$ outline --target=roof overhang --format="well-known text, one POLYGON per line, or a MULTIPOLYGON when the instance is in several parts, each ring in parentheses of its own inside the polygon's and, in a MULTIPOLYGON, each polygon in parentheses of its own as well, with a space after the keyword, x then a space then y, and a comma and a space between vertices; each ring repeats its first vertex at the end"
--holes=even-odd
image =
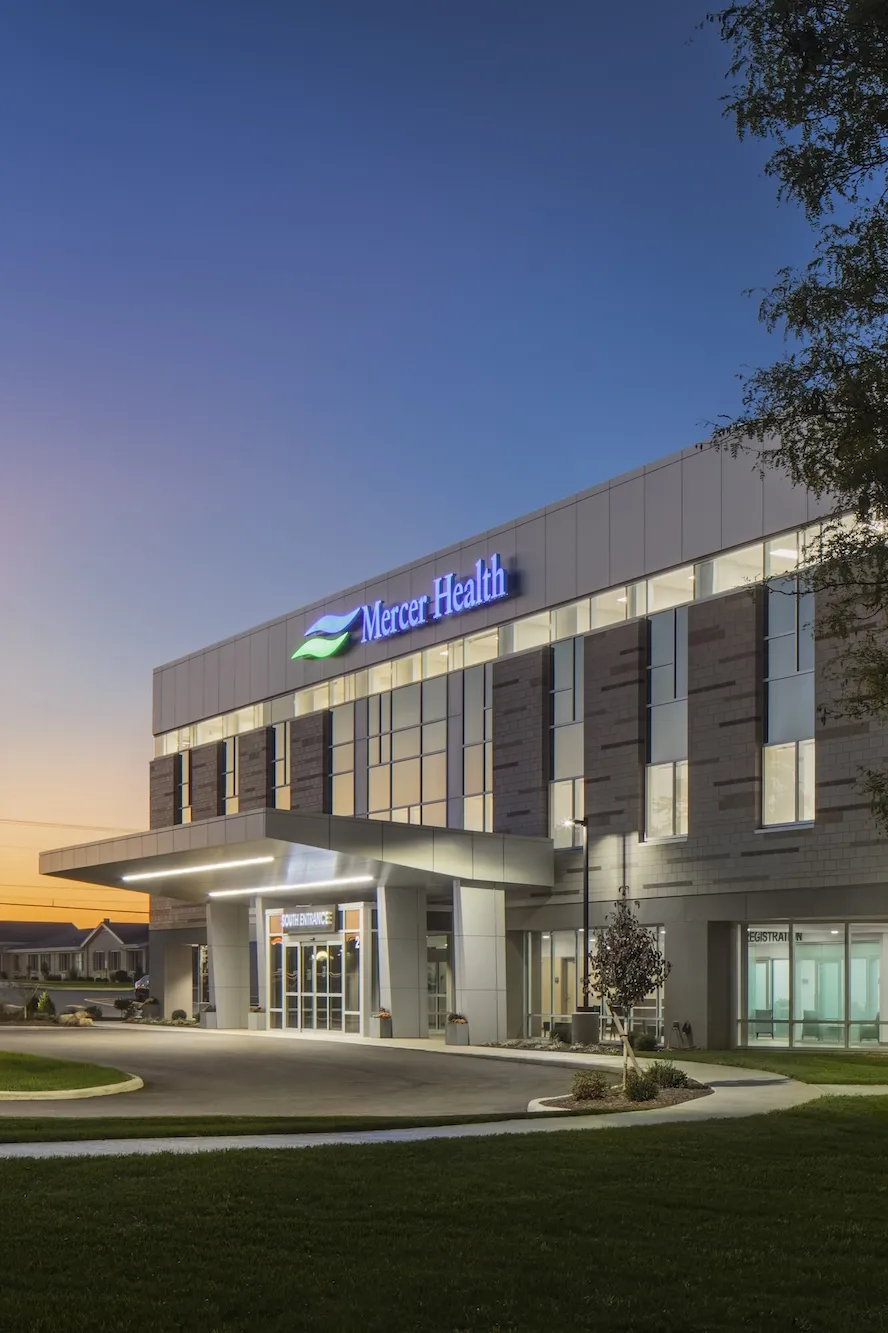
POLYGON ((356 818, 305 814, 268 809, 43 852, 40 856, 40 874, 197 902, 219 891, 265 892, 285 888, 317 898, 344 901, 373 897, 378 884, 444 889, 455 879, 480 886, 553 888, 555 852, 549 839, 406 825, 356 818))

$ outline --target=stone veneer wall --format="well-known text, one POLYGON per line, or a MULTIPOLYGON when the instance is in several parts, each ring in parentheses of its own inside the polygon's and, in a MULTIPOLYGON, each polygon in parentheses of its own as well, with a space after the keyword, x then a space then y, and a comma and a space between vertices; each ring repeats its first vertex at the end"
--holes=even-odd
POLYGON ((647 628, 645 620, 628 623, 586 638, 584 648, 584 736, 585 806, 591 837, 604 833, 628 834, 643 829, 646 700, 647 628))
POLYGON ((550 768, 550 649, 546 647, 516 657, 496 660, 493 665, 493 797, 494 827, 495 832, 545 837, 549 831, 548 801, 550 768))
POLYGON ((296 718, 291 721, 290 748, 291 792, 291 809, 300 814, 330 813, 330 736, 331 720, 329 710, 296 718))
POLYGON ((223 813, 222 760, 224 742, 219 741, 193 748, 191 752, 191 800, 192 822, 198 822, 217 817, 223 813))
POLYGON ((238 743, 238 779, 239 809, 240 813, 268 808, 272 805, 272 759, 273 729, 268 726, 240 735, 238 743))
POLYGON ((179 775, 180 758, 178 753, 155 758, 151 761, 149 780, 149 829, 172 827, 179 820, 178 801, 179 775))

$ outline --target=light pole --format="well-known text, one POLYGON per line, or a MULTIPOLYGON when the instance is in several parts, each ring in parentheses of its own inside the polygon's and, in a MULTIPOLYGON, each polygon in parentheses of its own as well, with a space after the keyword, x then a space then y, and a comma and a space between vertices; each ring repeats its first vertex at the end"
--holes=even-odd
POLYGON ((574 1016, 572 1037, 574 1041, 586 1044, 597 1044, 600 1033, 600 1017, 592 1014, 589 1000, 590 978, 589 938, 590 928, 589 859, 589 832, 588 815, 581 818, 565 821, 571 827, 582 827, 584 851, 583 862, 583 943, 582 947, 583 963, 581 999, 574 1016))

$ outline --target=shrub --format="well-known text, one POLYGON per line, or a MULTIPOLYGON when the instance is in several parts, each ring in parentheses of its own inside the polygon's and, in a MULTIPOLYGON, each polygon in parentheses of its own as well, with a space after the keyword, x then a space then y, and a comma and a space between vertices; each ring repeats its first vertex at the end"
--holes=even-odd
POLYGON ((638 1074, 634 1070, 630 1070, 627 1076, 625 1088, 625 1094, 628 1100, 635 1102, 645 1102, 655 1099, 659 1090, 658 1085, 648 1072, 638 1074))
POLYGON ((123 970, 116 970, 111 974, 110 981, 124 985, 129 983, 130 979, 130 974, 123 970))
POLYGON ((83 1012, 87 1014, 93 1021, 102 1019, 102 1011, 99 1005, 89 1005, 84 1008, 83 1012))
POLYGON ((657 1040, 653 1035, 643 1031, 630 1032, 630 1044, 635 1052, 653 1051, 657 1049, 657 1040))
POLYGON ((0 980, 4 981, 8 980, 8 973, 4 970, 0 970, 0 980))
POLYGON ((578 1101, 591 1101, 603 1099, 607 1094, 610 1087, 610 1083, 605 1074, 598 1070, 586 1069, 581 1069, 574 1074, 572 1086, 572 1094, 578 1101))
POLYGON ((135 1007, 134 1000, 130 997, 117 997, 113 1002, 115 1008, 122 1012, 125 1016, 134 1011, 135 1007))
POLYGON ((47 980, 57 982, 61 981, 62 979, 61 973, 51 973, 46 974, 47 980))
POLYGON ((666 1059, 654 1061, 646 1072, 660 1088, 687 1088, 690 1081, 688 1075, 676 1066, 673 1061, 666 1059))
POLYGON ((38 1014, 42 1017, 53 1017, 56 1013, 56 1007, 52 999, 47 992, 43 991, 38 998, 36 1009, 38 1014))
POLYGON ((179 1009, 173 1011, 171 1016, 173 1021, 187 1021, 187 1016, 186 1011, 179 1009))

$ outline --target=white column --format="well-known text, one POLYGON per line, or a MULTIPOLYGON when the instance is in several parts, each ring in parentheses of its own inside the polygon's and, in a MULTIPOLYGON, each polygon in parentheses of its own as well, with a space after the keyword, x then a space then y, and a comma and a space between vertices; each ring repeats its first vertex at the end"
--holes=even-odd
POLYGON ((453 891, 453 944, 456 1011, 465 1015, 469 1024, 469 1039, 472 1044, 504 1040, 507 1032, 507 1004, 505 918, 505 892, 501 889, 480 888, 455 881, 453 891))
POLYGON ((378 915, 380 1005, 392 1012, 394 1037, 428 1037, 426 896, 425 889, 379 886, 377 893, 378 915))
POLYGON ((188 1018, 192 1017, 193 1006, 193 946, 189 944, 176 944, 165 948, 163 956, 163 1017, 170 1018, 175 1010, 183 1010, 188 1018))
POLYGON ((373 950, 375 946, 372 927, 373 903, 361 903, 360 938, 360 1030, 362 1036, 370 1036, 370 1020, 374 1011, 375 1001, 373 994, 373 950))
POLYGON ((260 1007, 267 1010, 268 996, 267 992, 268 934, 264 901, 260 898, 255 898, 254 903, 255 927, 257 951, 257 1001, 260 1007))
POLYGON ((216 1005, 217 1028, 246 1028, 249 1003, 249 908, 245 902, 210 901, 207 910, 207 929, 210 991, 211 1001, 216 1005))

